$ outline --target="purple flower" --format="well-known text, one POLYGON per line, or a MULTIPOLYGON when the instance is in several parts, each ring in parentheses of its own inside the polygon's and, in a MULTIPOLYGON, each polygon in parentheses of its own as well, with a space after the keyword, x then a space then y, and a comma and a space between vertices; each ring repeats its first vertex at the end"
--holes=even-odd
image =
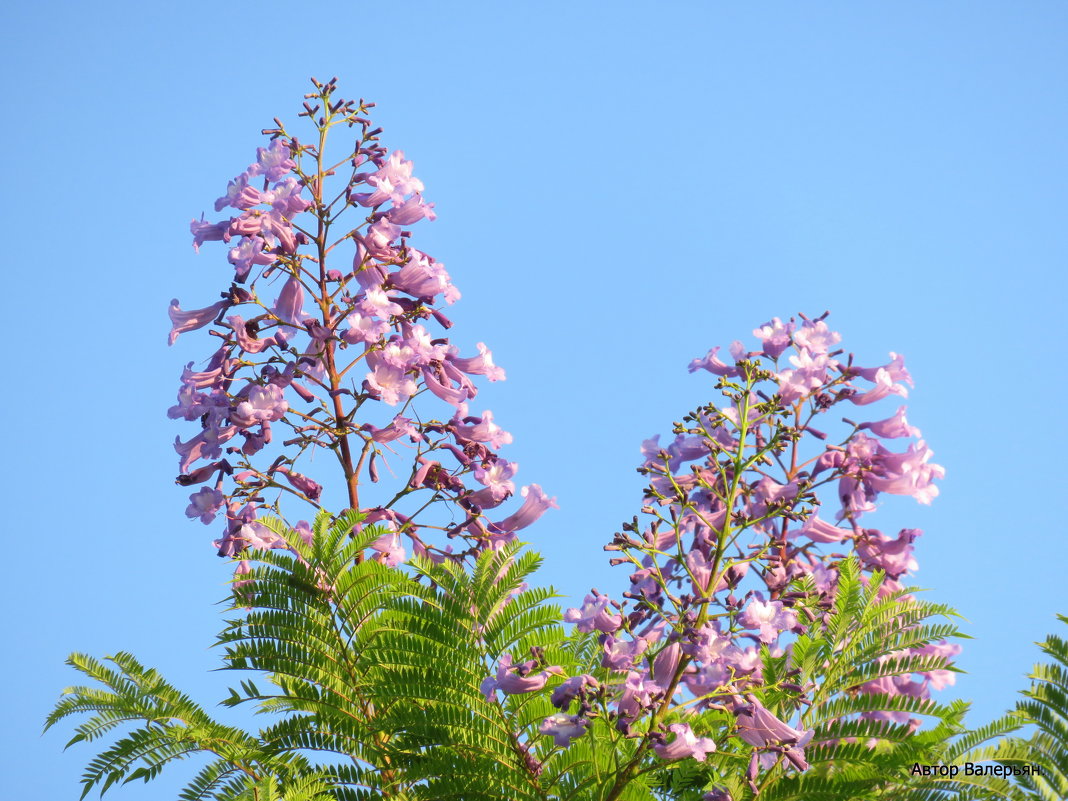
POLYGON ((225 497, 222 492, 216 489, 204 487, 190 496, 190 503, 185 512, 188 518, 199 518, 202 523, 209 524, 215 519, 217 513, 222 507, 225 501, 225 497))
POLYGON ((205 482, 221 471, 227 474, 231 473, 231 467, 226 460, 220 460, 200 467, 190 473, 177 476, 176 483, 182 486, 190 486, 205 482))
POLYGON ((241 448, 241 452, 246 455, 253 455, 258 452, 266 445, 270 443, 272 436, 269 422, 265 421, 260 423, 259 432, 254 432, 249 429, 246 429, 240 432, 246 441, 241 448))
POLYGON ((291 176, 276 184, 272 190, 262 195, 261 202, 269 203, 273 209, 290 219, 297 214, 306 210, 312 205, 311 201, 300 196, 303 187, 295 177, 291 176))
POLYGON ((798 349, 804 349, 813 354, 827 354, 832 346, 840 342, 841 338, 840 334, 829 329, 825 322, 821 320, 816 321, 804 320, 801 329, 795 332, 793 336, 794 342, 798 349))
POLYGON ((412 364, 422 366, 435 361, 440 361, 446 357, 448 348, 445 344, 438 344, 441 340, 435 340, 430 333, 422 325, 412 325, 408 323, 402 323, 403 340, 412 354, 412 364))
POLYGON ((479 342, 476 346, 479 352, 479 356, 470 358, 449 357, 453 364, 466 373, 484 375, 491 381, 505 380, 505 371, 494 364, 491 352, 484 343, 479 342))
POLYGON ((628 641, 611 636, 607 636, 602 643, 604 654, 601 665, 609 669, 619 671, 628 671, 632 670, 638 658, 648 648, 648 642, 640 638, 628 641))
POLYGON ((565 675, 561 667, 553 666, 534 674, 530 672, 535 665, 533 661, 513 666, 511 654, 506 653, 501 656, 495 676, 488 677, 480 684, 480 689, 487 701, 492 702, 495 698, 498 690, 507 695, 521 694, 543 689, 551 675, 565 675))
POLYGON ((414 351, 407 343, 395 335, 380 349, 375 352, 375 358, 407 371, 413 366, 413 362, 417 357, 414 351))
POLYGON ((643 710, 651 706, 654 698, 662 697, 663 690, 657 683, 649 680, 648 673, 632 671, 627 675, 623 691, 617 704, 617 712, 620 719, 620 723, 626 726, 643 710))
POLYGON ((384 260, 391 260, 396 256, 392 244, 400 236, 401 230, 400 226, 394 224, 383 218, 371 224, 362 240, 367 250, 373 257, 384 260))
POLYGON ((450 278, 443 265, 418 250, 411 249, 409 260, 397 271, 391 274, 389 280, 393 287, 417 298, 432 299, 442 293, 447 303, 451 304, 460 298, 460 293, 451 283, 450 278))
POLYGON ((918 564, 912 554, 912 543, 922 532, 918 529, 902 529, 896 538, 892 538, 875 529, 864 529, 856 544, 857 556, 865 567, 872 570, 877 569, 883 570, 890 578, 897 579, 903 574, 918 569, 918 564))
MULTIPOLYGON (((304 291, 303 286, 297 277, 291 276, 281 290, 272 310, 279 321, 295 328, 303 329, 303 324, 308 315, 303 311, 304 291)), ((283 344, 293 332, 284 327, 275 337, 283 344)))
POLYGON ((190 231, 195 239, 193 244, 195 251, 199 252, 200 246, 207 241, 219 241, 228 240, 228 236, 227 232, 230 224, 229 220, 224 221, 217 223, 210 223, 205 221, 203 215, 199 221, 194 218, 190 224, 190 231))
POLYGON ((680 645, 677 641, 670 643, 661 649, 654 659, 651 668, 651 679, 666 693, 670 689, 679 665, 681 653, 680 645))
POLYGON ((413 193, 420 193, 425 189, 421 180, 412 176, 413 165, 412 161, 404 159, 404 151, 397 150, 392 153, 384 166, 366 179, 369 184, 380 188, 388 184, 391 197, 395 202, 404 196, 413 193))
POLYGON ((906 453, 896 454, 886 451, 880 452, 877 462, 875 474, 868 476, 866 480, 869 486, 877 491, 886 493, 912 496, 920 503, 929 504, 940 492, 933 484, 933 480, 944 478, 946 472, 942 466, 928 463, 933 453, 921 439, 919 442, 910 444, 906 453))
POLYGON ((851 367, 852 372, 869 381, 875 381, 880 370, 885 370, 893 381, 902 381, 914 387, 914 383, 904 364, 904 357, 891 351, 890 356, 892 361, 888 364, 880 367, 870 368, 851 367))
POLYGON ((424 186, 419 179, 412 177, 412 162, 403 160, 403 151, 395 151, 384 166, 374 173, 357 176, 376 189, 369 193, 352 193, 352 199, 361 205, 368 207, 378 206, 388 201, 392 201, 394 205, 403 204, 405 195, 423 192, 424 186))
POLYGON ((239 590, 254 583, 252 579, 237 579, 238 576, 242 576, 250 574, 252 570, 250 560, 241 560, 234 572, 235 579, 232 583, 234 590, 239 590))
POLYGON ((402 226, 410 225, 421 220, 425 217, 432 221, 437 218, 433 211, 434 203, 425 203, 420 193, 416 193, 399 204, 395 203, 386 215, 390 222, 402 226))
POLYGON ((370 316, 385 318, 403 313, 403 308, 392 300, 396 293, 391 290, 387 291, 379 287, 366 290, 363 299, 359 302, 359 307, 362 312, 370 316))
POLYGON ((693 633, 689 641, 683 645, 683 651, 692 656, 698 661, 706 664, 718 660, 731 645, 732 641, 730 637, 725 635, 721 632, 719 621, 706 622, 698 631, 693 633))
POLYGON ((209 324, 228 308, 231 304, 229 300, 223 300, 203 309, 184 311, 180 308, 178 299, 172 299, 168 311, 172 323, 172 327, 167 344, 173 345, 180 333, 199 329, 209 324))
POLYGON ((883 438, 918 437, 922 435, 919 429, 908 424, 905 416, 906 406, 901 406, 891 418, 875 422, 864 423, 858 426, 858 430, 869 430, 877 436, 883 438))
POLYGON ((711 577, 711 564, 705 555, 699 550, 694 549, 688 552, 685 558, 686 565, 689 572, 693 579, 694 591, 698 596, 702 596, 707 592, 711 577))
POLYGON ((732 645, 724 651, 722 659, 724 663, 734 669, 736 673, 747 675, 751 674, 759 678, 762 668, 760 650, 755 646, 750 646, 744 649, 732 645))
POLYGON ((789 347, 791 335, 794 329, 794 322, 784 323, 776 317, 753 331, 753 335, 761 339, 763 352, 769 358, 775 360, 789 347))
POLYGON ((233 333, 233 340, 242 351, 249 354, 258 354, 271 347, 281 344, 276 336, 260 339, 251 334, 243 318, 239 315, 233 315, 225 318, 233 333))
POLYGON ((229 182, 226 193, 215 201, 214 208, 217 213, 228 206, 242 210, 247 209, 259 202, 259 193, 248 185, 249 176, 247 172, 239 175, 229 182))
POLYGON ((235 276, 237 281, 242 282, 246 279, 254 265, 263 265, 272 264, 276 259, 275 255, 263 252, 267 244, 264 239, 258 236, 252 236, 243 239, 240 243, 229 251, 228 259, 235 268, 235 276))
POLYGON ((389 425, 379 428, 371 424, 365 424, 360 428, 370 432, 372 441, 382 443, 392 442, 406 435, 413 443, 422 440, 423 436, 413 424, 411 420, 398 414, 393 419, 389 425))
POLYGON ((576 624, 578 631, 588 633, 595 630, 610 634, 622 627, 622 616, 617 613, 608 611, 611 604, 610 598, 594 590, 592 595, 586 595, 582 609, 574 608, 568 609, 564 614, 563 618, 565 622, 576 624))
POLYGON ((670 744, 659 743, 654 746, 655 753, 661 758, 667 760, 676 760, 691 757, 700 762, 704 762, 708 752, 716 751, 716 746, 713 740, 705 737, 697 738, 692 731, 688 723, 677 723, 669 725, 668 730, 676 735, 670 744))
POLYGON ((273 237, 284 251, 288 253, 295 253, 298 242, 298 234, 286 218, 277 209, 263 214, 261 221, 261 228, 264 233, 273 237))
POLYGON ((683 681, 692 694, 698 697, 711 693, 726 685, 732 679, 732 672, 725 662, 716 662, 706 664, 695 670, 692 664, 683 676, 683 681))
POLYGON ((236 435, 238 430, 236 426, 220 427, 212 424, 183 444, 180 437, 176 437, 174 447, 180 457, 179 466, 179 472, 184 474, 189 472, 189 468, 192 463, 201 459, 215 459, 221 455, 221 445, 236 435))
MULTIPOLYGON (((732 677, 736 675, 743 676, 752 676, 758 681, 762 673, 761 649, 757 646, 749 646, 741 649, 730 641, 724 648, 720 642, 716 647, 717 656, 708 664, 717 664, 730 668, 732 677)), ((771 649, 772 656, 781 655, 781 650, 771 649)))
POLYGON ((321 485, 301 474, 293 472, 287 467, 283 465, 276 468, 276 472, 281 473, 293 487, 313 501, 318 501, 321 495, 323 489, 321 485))
POLYGON ((751 516, 760 517, 767 513, 770 505, 777 503, 788 502, 797 497, 798 489, 797 483, 792 481, 786 484, 781 484, 766 476, 755 484, 753 498, 747 511, 751 516))
POLYGON ((197 392, 194 385, 190 383, 183 383, 179 389, 177 398, 178 404, 169 408, 166 415, 171 419, 184 419, 188 421, 192 421, 210 413, 220 405, 229 407, 229 402, 224 393, 214 392, 210 395, 197 392))
POLYGON ((394 188, 388 182, 384 180, 377 184, 375 190, 371 192, 361 193, 350 193, 351 200, 365 207, 372 207, 380 205, 390 200, 394 188))
POLYGON ((274 182, 281 181, 287 173, 295 169, 296 164, 290 157, 291 153, 288 143, 279 138, 273 140, 268 148, 257 148, 257 162, 249 168, 248 173, 251 176, 262 174, 270 181, 274 182))
POLYGON ((838 576, 838 570, 830 568, 821 562, 815 562, 808 571, 815 583, 817 589, 821 594, 829 596, 833 595, 834 588, 837 582, 838 576))
MULTIPOLYGON (((867 694, 880 694, 890 696, 905 696, 920 699, 927 698, 929 694, 924 682, 912 680, 909 675, 895 675, 893 676, 886 676, 863 683, 858 688, 860 692, 867 694)), ((908 718, 908 713, 902 713, 904 717, 898 718, 899 722, 905 722, 908 718)), ((889 657, 881 657, 879 661, 884 663, 889 657)))
POLYGON ((804 771, 808 766, 804 759, 803 747, 811 740, 814 731, 795 729, 777 718, 753 696, 747 694, 745 704, 736 704, 737 735, 745 742, 758 748, 773 746, 788 746, 787 756, 797 768, 804 771))
POLYGON ((816 513, 818 507, 809 516, 800 528, 788 532, 789 536, 804 536, 813 541, 819 543, 840 542, 852 536, 852 530, 840 528, 821 519, 816 513))
POLYGON ((589 726, 588 720, 577 715, 570 715, 558 713, 543 720, 539 727, 539 733, 546 736, 553 736, 555 746, 568 747, 571 741, 585 734, 589 726))
POLYGON ((521 489, 521 495, 525 500, 521 508, 511 515, 500 521, 489 525, 490 533, 497 535, 504 535, 500 541, 509 541, 514 538, 514 532, 527 527, 535 522, 550 508, 558 508, 555 498, 549 498, 538 484, 532 484, 521 489))
POLYGON ((203 371, 196 372, 192 370, 193 362, 189 363, 182 373, 181 379, 182 385, 189 385, 197 389, 216 388, 225 382, 233 372, 236 361, 230 358, 232 347, 228 345, 224 345, 214 353, 203 371))
POLYGON ((357 312, 353 312, 345 318, 349 328, 342 333, 342 338, 350 344, 378 342, 389 330, 389 324, 374 317, 357 312))
POLYGON ((596 678, 588 674, 583 674, 569 678, 553 690, 550 700, 552 704, 560 709, 564 709, 579 695, 589 690, 596 691, 600 686, 596 678))
POLYGON ((720 376, 729 377, 738 375, 738 370, 736 366, 730 366, 721 361, 717 356, 718 352, 721 348, 717 346, 709 351, 704 358, 692 360, 689 365, 689 372, 694 372, 699 369, 704 369, 716 375, 720 376))
POLYGON ((794 628, 798 625, 797 614, 792 610, 784 607, 782 603, 778 601, 764 602, 761 594, 757 592, 744 611, 738 616, 738 622, 746 628, 759 630, 759 640, 764 643, 771 643, 777 638, 780 632, 794 628))
POLYGON ((484 485, 484 489, 473 492, 466 497, 467 502, 475 505, 482 509, 487 509, 496 507, 514 493, 515 487, 511 480, 517 469, 517 464, 498 459, 490 463, 488 467, 482 464, 475 467, 473 473, 476 480, 484 485))
POLYGON ((461 404, 451 422, 458 441, 462 442, 471 442, 488 443, 490 447, 496 450, 513 441, 512 435, 498 426, 493 420, 492 412, 488 410, 484 412, 481 417, 466 416, 467 409, 466 404, 461 404))
POLYGON ((777 374, 780 393, 783 403, 789 404, 808 395, 812 391, 819 388, 827 379, 828 370, 837 366, 837 362, 831 359, 823 352, 813 352, 803 348, 796 354, 788 358, 795 369, 786 369, 777 374))
POLYGON ((880 492, 911 496, 921 503, 929 504, 939 493, 932 481, 945 476, 944 467, 928 463, 933 454, 922 440, 911 444, 905 453, 894 453, 886 449, 875 439, 857 433, 851 439, 846 449, 845 459, 841 461, 842 476, 840 480, 838 494, 843 500, 843 512, 838 516, 843 517, 849 514, 855 517, 874 508, 874 501, 880 492))
POLYGON ((487 487, 501 487, 507 489, 510 494, 514 489, 514 485, 511 481, 518 469, 518 464, 497 458, 487 466, 481 465, 474 467, 474 476, 477 481, 487 487))
POLYGON ((367 363, 374 369, 366 375, 366 386, 371 391, 382 401, 388 405, 395 406, 403 402, 418 391, 418 386, 411 376, 402 368, 390 364, 378 354, 373 353, 368 356, 367 363))
POLYGON ((246 387, 248 391, 245 400, 239 402, 230 416, 231 422, 243 429, 258 423, 271 422, 281 419, 288 410, 288 402, 284 399, 282 388, 272 384, 265 386, 251 384, 246 387))
POLYGON ((848 397, 849 401, 857 405, 867 405, 882 399, 892 394, 907 397, 908 392, 904 387, 894 382, 889 372, 879 367, 873 380, 876 386, 868 392, 853 394, 848 397))
POLYGON ((401 545, 399 533, 393 532, 388 532, 371 543, 370 548, 376 552, 375 560, 394 568, 406 559, 406 549, 401 545))
POLYGON ((424 383, 427 389, 436 396, 455 406, 459 406, 474 395, 471 385, 464 385, 454 388, 448 377, 432 366, 422 366, 421 370, 424 383))
POLYGON ((246 541, 249 547, 259 550, 268 550, 287 547, 285 540, 262 524, 254 521, 240 526, 237 532, 237 538, 246 541))

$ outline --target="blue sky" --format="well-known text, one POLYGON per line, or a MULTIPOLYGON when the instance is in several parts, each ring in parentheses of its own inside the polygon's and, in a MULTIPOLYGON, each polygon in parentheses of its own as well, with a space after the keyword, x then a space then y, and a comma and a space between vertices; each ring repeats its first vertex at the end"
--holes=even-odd
MULTIPOLYGON (((686 373, 688 361, 776 316, 825 311, 862 364, 881 364, 889 350, 904 353, 916 382, 909 413, 948 472, 933 506, 893 506, 903 525, 923 528, 916 581, 969 619, 956 694, 973 700, 976 725, 1011 706, 1055 613, 1068 611, 1063 581, 1064 309, 1066 256, 1068 8, 1059 2, 970 2, 792 3, 356 3, 18 4, 2 11, 7 190, 2 201, 14 243, 8 257, 3 433, 10 452, 0 471, 9 521, 5 686, 12 689, 2 733, 5 786, 13 798, 72 799, 88 748, 60 754, 65 732, 39 737, 41 720, 74 674, 61 664, 68 651, 132 651, 209 705, 225 693, 211 643, 228 574, 203 526, 185 520, 171 442, 184 428, 166 419, 182 364, 208 352, 195 334, 166 349, 168 300, 206 306, 229 278, 221 249, 192 253, 187 226, 250 161, 272 116, 293 121, 309 76, 339 76, 343 94, 374 99, 386 146, 407 152, 440 218, 415 228, 417 245, 444 262, 464 296, 451 312, 459 344, 486 341, 510 377, 479 396, 516 440, 505 453, 561 505, 528 533, 547 561, 541 579, 572 596, 623 588, 626 572, 609 570, 601 546, 639 507, 638 446, 711 395, 711 380, 686 373)), ((119 799, 171 799, 174 783, 114 791, 119 799)))

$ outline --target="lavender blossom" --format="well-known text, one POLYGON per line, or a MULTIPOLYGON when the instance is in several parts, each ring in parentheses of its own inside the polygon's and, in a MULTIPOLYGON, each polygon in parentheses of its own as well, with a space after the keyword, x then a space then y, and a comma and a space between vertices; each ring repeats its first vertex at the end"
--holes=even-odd
POLYGON ((707 737, 696 737, 688 724, 684 723, 671 724, 668 728, 675 736, 670 744, 660 743, 654 746, 655 753, 661 758, 667 760, 676 760, 686 758, 691 758, 703 763, 708 753, 716 750, 715 742, 707 737))
POLYGON ((539 733, 546 736, 553 736, 555 746, 568 747, 573 740, 584 735, 589 727, 589 721, 581 716, 558 713, 543 720, 539 727, 539 733))

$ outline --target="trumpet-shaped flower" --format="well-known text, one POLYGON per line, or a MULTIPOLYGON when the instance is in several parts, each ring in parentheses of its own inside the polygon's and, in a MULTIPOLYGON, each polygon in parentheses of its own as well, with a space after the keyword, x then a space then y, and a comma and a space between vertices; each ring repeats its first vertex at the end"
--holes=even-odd
POLYGON ((676 760, 686 758, 692 758, 699 762, 704 762, 708 753, 716 750, 715 742, 707 737, 696 737, 688 723, 677 723, 669 725, 668 730, 675 735, 670 743, 659 743, 653 747, 655 752, 660 758, 667 760, 676 760))

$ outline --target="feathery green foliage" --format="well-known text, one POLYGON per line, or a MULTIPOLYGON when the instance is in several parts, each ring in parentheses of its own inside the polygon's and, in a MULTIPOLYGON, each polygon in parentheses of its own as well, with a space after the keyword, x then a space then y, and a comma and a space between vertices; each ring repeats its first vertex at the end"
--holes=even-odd
POLYGON ((243 682, 223 704, 231 705, 255 698, 263 710, 290 712, 291 718, 253 735, 217 721, 153 670, 147 670, 128 654, 118 654, 102 662, 76 653, 67 662, 102 686, 69 687, 47 720, 46 729, 73 715, 88 715, 68 745, 97 738, 124 724, 137 725, 92 761, 83 775, 83 797, 96 786, 102 793, 119 782, 155 779, 169 762, 199 754, 210 760, 182 792, 179 799, 284 799, 292 801, 333 798, 372 798, 366 791, 340 796, 336 791, 341 782, 330 766, 314 763, 304 754, 328 744, 356 767, 346 769, 346 783, 352 787, 373 788, 377 782, 378 756, 372 730, 360 713, 368 707, 353 679, 361 670, 350 640, 362 620, 372 620, 389 597, 401 593, 408 580, 404 575, 373 562, 360 561, 359 553, 382 532, 370 526, 350 540, 358 515, 343 515, 332 523, 325 513, 316 520, 314 543, 310 548, 275 519, 262 521, 285 536, 297 555, 281 551, 257 552, 250 585, 235 589, 235 602, 250 607, 243 619, 229 622, 219 639, 227 646, 227 668, 267 671, 272 690, 262 694, 251 681, 243 682))
MULTIPOLYGON (((255 567, 233 592, 233 617, 219 636, 227 669, 261 674, 239 682, 222 705, 253 704, 273 720, 254 734, 219 722, 157 674, 121 652, 103 661, 75 653, 68 662, 96 684, 66 690, 45 728, 71 716, 81 718, 69 745, 115 735, 115 741, 90 762, 83 777, 83 794, 137 779, 152 780, 172 761, 199 755, 208 761, 179 795, 180 800, 439 801, 449 800, 698 801, 712 787, 727 787, 736 801, 755 798, 745 778, 754 749, 735 734, 735 715, 714 701, 699 711, 673 713, 663 724, 685 720, 698 735, 716 738, 718 748, 704 762, 659 760, 641 737, 626 737, 615 725, 604 690, 594 697, 588 733, 562 749, 536 730, 555 709, 544 692, 487 698, 479 688, 503 654, 558 668, 569 677, 589 672, 607 685, 614 676, 602 666, 597 634, 565 633, 551 590, 527 588, 524 582, 538 566, 540 557, 513 544, 482 554, 474 565, 415 559, 406 571, 360 557, 382 532, 351 513, 333 519, 319 515, 310 546, 277 519, 262 520, 293 549, 248 553, 255 567)), ((948 607, 914 598, 911 590, 884 592, 879 574, 865 585, 854 559, 839 564, 839 585, 832 609, 802 600, 797 610, 824 625, 811 627, 781 656, 763 649, 763 688, 755 693, 771 712, 785 721, 800 713, 801 726, 815 732, 804 753, 812 768, 800 774, 774 753, 756 776, 762 801, 837 801, 899 799, 906 801, 1048 800, 1065 798, 1068 646, 1053 636, 1042 646, 1058 663, 1036 667, 1032 689, 1014 714, 972 733, 963 731, 965 705, 860 691, 861 685, 883 677, 950 669, 944 658, 902 653, 958 634, 948 607), (913 776, 913 764, 959 764, 983 760, 1024 761, 1050 769, 1047 777, 1019 782, 991 776, 913 776), (1002 739, 1026 720, 1039 726, 1031 740, 1002 739), (808 706, 797 708, 797 685, 810 688, 808 706), (925 718, 930 724, 917 731, 909 718, 925 718)), ((806 577, 795 588, 808 599, 818 598, 806 577)))
MULTIPOLYGON (((1003 736, 995 743, 979 747, 979 741, 969 749, 968 758, 974 761, 993 761, 1001 765, 1022 767, 1037 766, 1041 772, 1014 775, 1016 797, 1030 801, 1064 801, 1068 796, 1068 641, 1056 635, 1051 635, 1038 646, 1054 661, 1035 665, 1029 677, 1032 681, 1030 688, 1021 692, 1024 697, 1009 714, 989 726, 991 737, 983 738, 982 743, 999 734, 1006 735, 1025 725, 1033 730, 1029 738, 1003 736)), ((1068 616, 1057 615, 1061 623, 1068 623, 1068 616)))
MULTIPOLYGON (((564 636, 559 609, 548 603, 552 591, 525 588, 524 580, 537 568, 540 558, 513 545, 483 554, 471 570, 457 563, 413 560, 410 573, 361 558, 362 551, 383 533, 374 527, 359 528, 359 515, 347 514, 333 521, 324 512, 316 521, 310 547, 276 518, 260 521, 285 538, 292 550, 248 552, 255 567, 235 588, 233 609, 244 613, 228 622, 219 637, 227 669, 258 672, 263 680, 243 680, 222 703, 228 707, 253 702, 259 711, 276 714, 276 722, 253 734, 220 723, 162 679, 124 653, 110 658, 118 670, 77 654, 68 663, 104 687, 70 687, 47 720, 47 728, 68 717, 89 715, 69 744, 95 739, 126 723, 136 727, 91 762, 83 778, 84 793, 140 778, 153 780, 170 761, 201 754, 211 759, 182 793, 181 799, 457 799, 590 798, 614 768, 620 736, 598 748, 592 737, 580 747, 560 750, 536 733, 537 725, 554 710, 543 697, 520 696, 488 701, 478 689, 503 653, 535 653, 547 663, 585 670, 598 654, 588 635, 564 636)), ((618 798, 649 798, 631 792, 618 798)))

